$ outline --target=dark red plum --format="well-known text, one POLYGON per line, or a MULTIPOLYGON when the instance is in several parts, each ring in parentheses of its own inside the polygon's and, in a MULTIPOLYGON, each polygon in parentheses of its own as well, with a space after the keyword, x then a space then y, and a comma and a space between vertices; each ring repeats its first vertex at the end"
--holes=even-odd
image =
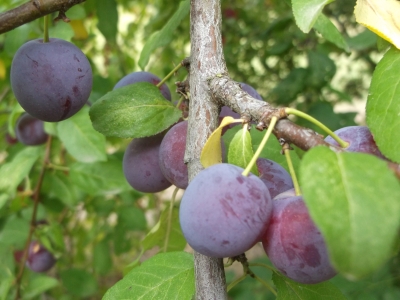
POLYGON ((32 146, 37 145, 44 144, 48 137, 47 133, 44 130, 44 122, 26 113, 21 115, 17 122, 15 130, 17 139, 23 144, 32 146))
POLYGON ((263 99, 255 89, 251 86, 245 83, 240 83, 242 89, 246 92, 251 96, 256 99, 264 101, 263 100, 263 99))
POLYGON ((159 164, 159 150, 163 135, 159 134, 155 136, 135 139, 134 138, 128 146, 124 154, 123 163, 123 171, 126 179, 131 186, 138 191, 146 193, 153 193, 161 191, 171 186, 171 184, 162 173, 159 164))
MULTIPOLYGON (((349 127, 344 127, 334 132, 339 136, 339 137, 350 144, 346 149, 347 151, 354 152, 359 152, 371 154, 381 158, 385 158, 378 148, 368 127, 364 126, 347 126, 349 127)), ((328 136, 325 139, 325 141, 336 146, 340 146, 332 137, 328 136)))
MULTIPOLYGON (((124 77, 114 86, 114 90, 120 87, 140 82, 148 82, 154 85, 157 85, 161 80, 160 78, 153 74, 149 72, 141 71, 137 71, 139 72, 134 72, 129 74, 124 77)), ((168 86, 164 83, 159 89, 162 94, 167 100, 171 101, 171 94, 169 89, 168 86)))
POLYGON ((57 122, 69 118, 81 109, 87 101, 91 91, 92 85, 92 72, 90 64, 83 52, 77 47, 71 43, 60 39, 51 38, 48 43, 44 43, 42 39, 38 39, 27 42, 17 51, 12 61, 10 77, 12 89, 16 98, 22 107, 32 116, 44 121, 53 122, 57 122))
POLYGON ((263 158, 258 158, 256 162, 257 167, 259 172, 259 177, 268 188, 272 198, 283 192, 293 188, 294 187, 292 179, 290 175, 282 166, 275 162, 271 160, 263 158))
POLYGON ((183 196, 180 207, 180 223, 182 231, 189 245, 196 251, 204 255, 215 257, 231 257, 239 255, 248 250, 261 239, 267 228, 272 210, 272 201, 268 189, 257 176, 250 174, 246 176, 242 176, 243 169, 230 164, 221 163, 214 165, 203 170, 190 182, 183 196))
POLYGON ((329 259, 325 242, 320 232, 310 217, 308 210, 301 196, 283 197, 278 196, 273 202, 273 209, 272 216, 267 231, 262 240, 263 245, 266 252, 273 265, 284 275, 297 282, 305 284, 313 284, 322 282, 328 280, 337 274, 331 265, 329 259))
POLYGON ((26 264, 28 268, 35 272, 45 272, 52 268, 56 262, 56 260, 52 253, 47 250, 44 246, 40 244, 36 241, 32 241, 29 248, 28 252, 28 256, 26 264))

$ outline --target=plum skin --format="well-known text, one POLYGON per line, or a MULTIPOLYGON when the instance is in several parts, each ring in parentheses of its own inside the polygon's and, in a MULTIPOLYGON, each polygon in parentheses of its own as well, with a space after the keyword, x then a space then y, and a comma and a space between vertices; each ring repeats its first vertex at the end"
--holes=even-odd
POLYGON ((268 225, 272 210, 272 201, 268 190, 258 177, 252 174, 242 176, 243 169, 230 164, 222 163, 214 165, 203 170, 191 181, 182 198, 179 212, 181 229, 189 245, 197 252, 212 257, 233 257, 241 254, 248 250, 261 239, 268 225))
POLYGON ((329 259, 325 242, 320 232, 310 217, 308 210, 303 200, 302 196, 291 196, 294 192, 292 191, 281 197, 278 195, 273 202, 273 210, 270 222, 267 230, 262 240, 264 249, 272 263, 282 274, 297 282, 305 284, 313 284, 322 282, 328 280, 337 274, 331 265, 329 259))
POLYGON ((45 272, 52 268, 56 261, 55 257, 42 245, 40 244, 36 241, 32 241, 29 247, 27 259, 26 264, 28 268, 35 272, 45 272))
POLYGON ((135 189, 141 192, 148 193, 152 193, 159 192, 171 186, 171 184, 162 173, 159 164, 159 151, 160 145, 163 135, 159 134, 158 135, 144 138, 133 139, 125 151, 123 159, 123 170, 125 177, 130 185, 135 189))
POLYGON ((48 134, 44 130, 44 122, 26 113, 21 115, 17 122, 15 130, 18 141, 25 145, 32 146, 44 144, 48 138, 48 134))
MULTIPOLYGON (((133 72, 120 79, 114 87, 114 90, 121 87, 139 82, 148 82, 154 85, 157 85, 161 80, 160 78, 153 74, 149 72, 143 71, 139 71, 137 72, 133 72)), ((159 89, 165 99, 171 101, 171 94, 169 89, 167 85, 164 83, 159 89)))
POLYGON ((52 38, 45 44, 42 39, 38 39, 27 42, 19 48, 14 57, 12 63, 10 76, 12 89, 16 98, 20 104, 30 115, 44 121, 53 122, 57 122, 69 118, 82 108, 87 101, 91 91, 92 85, 92 70, 89 61, 80 49, 71 43, 60 39, 52 38))

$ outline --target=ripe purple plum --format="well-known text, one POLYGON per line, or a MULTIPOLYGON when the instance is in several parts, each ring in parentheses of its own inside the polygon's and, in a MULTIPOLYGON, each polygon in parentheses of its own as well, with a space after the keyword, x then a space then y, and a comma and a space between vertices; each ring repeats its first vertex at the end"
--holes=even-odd
POLYGON ((245 83, 240 83, 242 89, 246 92, 251 96, 256 99, 263 101, 263 99, 255 89, 251 86, 245 83))
POLYGON ((293 188, 294 187, 292 179, 290 175, 282 166, 275 162, 271 160, 263 158, 258 158, 256 162, 257 168, 259 172, 259 177, 268 188, 272 198, 283 192, 293 188))
POLYGON ((44 122, 26 113, 22 115, 18 119, 15 130, 17 139, 23 144, 32 146, 37 145, 44 144, 48 137, 47 133, 44 130, 44 122))
POLYGON ((246 176, 242 176, 243 169, 230 164, 221 163, 214 165, 203 170, 191 181, 183 196, 180 207, 180 223, 182 231, 189 245, 196 251, 204 255, 215 257, 231 257, 239 255, 250 249, 264 235, 268 225, 272 210, 272 201, 268 189, 257 176, 250 174, 246 176))
POLYGON ((123 159, 123 171, 126 179, 131 186, 138 191, 146 193, 153 193, 161 191, 171 186, 171 184, 162 173, 159 164, 159 150, 163 135, 159 134, 154 136, 142 138, 133 139, 125 151, 123 159))
POLYGON ((322 282, 328 280, 336 275, 336 271, 331 266, 325 242, 320 232, 310 217, 308 210, 301 196, 294 196, 286 195, 281 197, 278 195, 273 202, 273 209, 272 216, 267 231, 262 240, 263 246, 269 258, 274 266, 283 274, 294 281, 305 284, 313 284, 322 282))
MULTIPOLYGON (((378 148, 368 127, 364 126, 347 126, 349 127, 344 127, 334 132, 339 136, 339 137, 350 144, 346 149, 347 151, 354 152, 359 152, 371 154, 381 158, 386 159, 385 158, 378 148)), ((340 146, 332 137, 328 136, 325 139, 325 141, 336 146, 340 146)))
POLYGON ((44 246, 40 244, 36 241, 32 241, 29 247, 27 260, 26 264, 28 268, 35 272, 45 272, 52 268, 56 262, 56 260, 52 253, 47 250, 44 246))
MULTIPOLYGON (((161 80, 160 78, 153 74, 149 72, 143 71, 137 71, 139 72, 134 72, 129 74, 124 77, 114 86, 114 90, 116 89, 127 85, 136 83, 141 82, 148 82, 154 85, 157 85, 161 80)), ((164 83, 159 89, 162 94, 167 100, 171 101, 171 94, 169 89, 168 86, 164 83)))
POLYGON ((91 91, 92 85, 92 70, 89 61, 81 50, 71 43, 60 39, 51 38, 48 43, 44 43, 42 39, 38 39, 27 42, 17 51, 12 61, 10 77, 12 89, 16 98, 20 104, 30 115, 44 121, 53 122, 57 122, 69 118, 82 108, 87 101, 91 91))

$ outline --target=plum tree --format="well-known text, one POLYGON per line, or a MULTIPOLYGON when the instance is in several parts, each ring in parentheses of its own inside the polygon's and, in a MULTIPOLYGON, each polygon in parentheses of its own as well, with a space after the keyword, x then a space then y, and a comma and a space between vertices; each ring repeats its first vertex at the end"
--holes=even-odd
POLYGON ((192 248, 202 254, 213 257, 231 257, 239 255, 248 250, 259 240, 266 230, 272 210, 271 198, 267 188, 258 177, 252 174, 245 176, 241 174, 243 169, 233 165, 223 163, 214 165, 202 171, 191 181, 182 198, 179 215, 182 231, 187 241, 192 248))
POLYGON ((10 78, 12 89, 16 98, 20 104, 30 115, 44 121, 53 122, 61 121, 70 117, 80 110, 87 101, 91 91, 92 85, 92 70, 89 61, 80 49, 71 43, 60 39, 52 38, 47 42, 43 42, 43 39, 37 39, 28 42, 18 49, 12 61, 10 78))
POLYGON ((52 253, 50 252, 42 245, 37 241, 32 241, 29 247, 28 256, 26 263, 27 267, 33 271, 36 272, 45 272, 52 268, 56 262, 56 260, 52 253))
POLYGON ((19 141, 25 145, 30 145, 30 146, 43 144, 46 142, 48 135, 44 130, 44 125, 43 121, 36 118, 26 113, 21 115, 18 120, 15 128, 16 136, 19 141))
POLYGON ((163 135, 160 134, 155 136, 143 138, 133 139, 130 143, 125 151, 123 159, 123 171, 126 179, 133 188, 141 192, 149 193, 153 193, 161 191, 172 185, 165 177, 161 171, 159 164, 159 150, 163 135))
POLYGON ((256 162, 257 167, 259 172, 259 177, 268 188, 272 198, 288 190, 293 188, 293 183, 292 179, 290 175, 282 166, 275 162, 271 160, 263 158, 258 158, 256 162))
POLYGON ((320 232, 310 217, 308 211, 301 196, 291 196, 291 192, 287 192, 285 195, 277 196, 273 203, 273 212, 266 233, 263 237, 262 242, 265 250, 269 258, 273 264, 281 273, 295 281, 306 284, 313 284, 325 281, 336 275, 336 271, 331 266, 325 242, 320 232))
MULTIPOLYGON (((153 84, 156 85, 161 81, 161 79, 155 75, 149 72, 143 71, 139 71, 137 72, 133 72, 127 75, 118 81, 118 82, 114 87, 114 89, 120 88, 120 87, 139 82, 148 82, 153 84)), ((171 101, 171 94, 169 89, 167 85, 165 83, 159 88, 162 94, 167 100, 171 101)))

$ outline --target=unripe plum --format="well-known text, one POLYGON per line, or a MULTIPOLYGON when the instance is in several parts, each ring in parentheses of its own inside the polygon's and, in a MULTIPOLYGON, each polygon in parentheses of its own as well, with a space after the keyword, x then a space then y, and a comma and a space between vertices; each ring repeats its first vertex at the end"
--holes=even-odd
POLYGON ((38 39, 27 42, 17 51, 12 61, 10 79, 11 77, 11 86, 16 98, 20 104, 30 115, 44 121, 55 122, 69 118, 82 108, 88 99, 92 86, 92 72, 90 64, 88 60, 81 50, 71 43, 60 39, 51 38, 48 43, 44 43, 42 39, 38 39))
POLYGON ((215 257, 233 257, 241 254, 248 250, 261 239, 267 228, 272 210, 272 201, 268 189, 257 176, 250 174, 246 176, 242 176, 243 169, 230 164, 221 163, 214 165, 203 170, 191 181, 183 196, 180 207, 180 223, 182 231, 189 245, 196 251, 204 255, 215 257))
POLYGON ((159 164, 159 151, 160 145, 163 135, 159 134, 158 135, 149 137, 133 139, 125 151, 123 159, 123 170, 125 177, 130 185, 135 189, 141 192, 148 193, 153 193, 161 191, 172 185, 164 176, 161 171, 159 164))
POLYGON ((32 241, 29 247, 27 260, 26 264, 28 268, 35 272, 43 272, 47 271, 52 268, 56 261, 55 257, 42 245, 40 244, 36 241, 32 241))
MULTIPOLYGON (((371 154, 381 158, 385 158, 378 148, 368 127, 364 126, 347 126, 349 127, 344 127, 334 132, 336 134, 342 139, 350 144, 346 149, 347 151, 354 152, 361 152, 371 154)), ((325 141, 333 145, 338 146, 340 145, 330 136, 325 137, 325 141)))
POLYGON ((272 198, 283 192, 288 190, 294 187, 292 179, 290 175, 282 166, 275 162, 271 160, 263 158, 258 158, 256 162, 257 168, 259 172, 259 177, 268 188, 272 198))
POLYGON ((48 136, 44 129, 44 122, 26 113, 21 115, 17 122, 16 128, 15 130, 18 141, 25 145, 32 145, 30 146, 44 144, 46 141, 48 136))
MULTIPOLYGON (((139 72, 134 72, 129 74, 124 77, 114 86, 114 90, 123 86, 124 86, 135 83, 142 82, 148 82, 154 85, 157 85, 161 80, 160 78, 153 74, 149 72, 143 71, 137 71, 139 72)), ((162 94, 167 100, 171 101, 171 94, 169 89, 167 85, 164 83, 159 89, 162 94)))
POLYGON ((271 219, 267 231, 262 240, 263 245, 266 252, 273 265, 284 275, 297 282, 305 284, 313 284, 322 282, 328 280, 337 274, 331 265, 329 259, 325 242, 320 232, 310 217, 308 210, 301 196, 285 196, 281 197, 278 195, 273 202, 273 210, 271 219))

